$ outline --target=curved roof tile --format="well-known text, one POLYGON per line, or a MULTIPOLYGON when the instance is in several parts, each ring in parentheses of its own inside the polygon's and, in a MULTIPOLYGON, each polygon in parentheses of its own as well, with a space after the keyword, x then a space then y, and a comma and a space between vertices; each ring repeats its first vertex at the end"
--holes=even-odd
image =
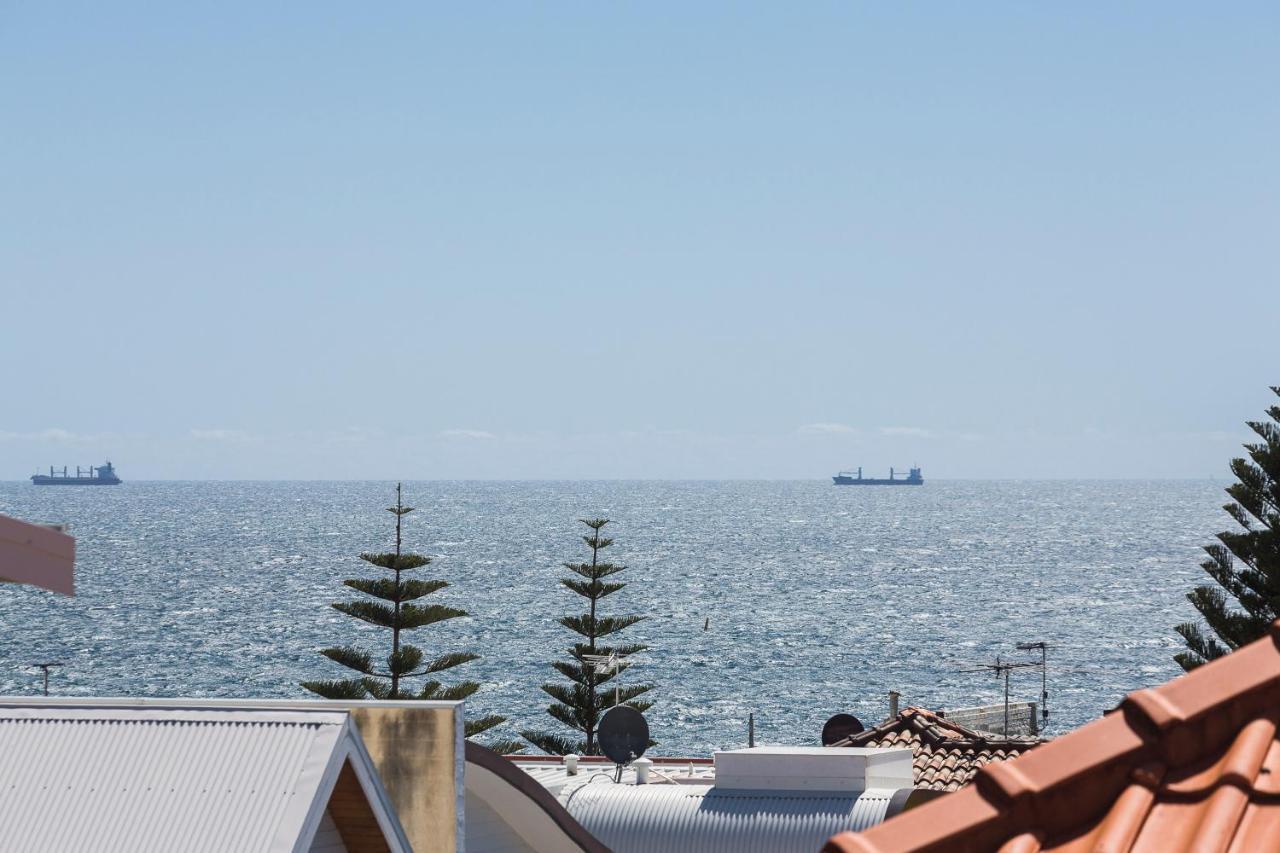
POLYGON ((1013 760, 985 765, 970 786, 862 833, 835 835, 824 848, 825 853, 877 853, 998 850, 1004 853, 1073 853, 1077 851, 1184 850, 1251 851, 1277 849, 1280 826, 1280 620, 1272 625, 1268 636, 1162 686, 1133 693, 1108 715, 1013 760))
POLYGON ((1036 738, 1006 737, 984 734, 953 722, 923 708, 908 707, 886 722, 836 743, 832 747, 910 747, 913 751, 913 767, 916 788, 938 791, 954 791, 970 783, 984 765, 1015 757, 1045 741, 1036 738))

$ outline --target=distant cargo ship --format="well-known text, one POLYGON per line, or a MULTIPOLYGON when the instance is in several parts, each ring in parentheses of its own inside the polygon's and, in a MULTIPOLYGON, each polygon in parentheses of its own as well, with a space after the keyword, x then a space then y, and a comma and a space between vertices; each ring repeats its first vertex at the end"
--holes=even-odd
POLYGON ((912 467, 907 478, 897 478, 895 470, 891 467, 889 479, 864 478, 861 467, 855 472, 840 472, 833 477, 834 485, 889 485, 893 486, 912 485, 923 485, 922 470, 918 467, 912 467))
POLYGON ((107 461, 104 465, 96 467, 90 466, 87 470, 87 474, 83 474, 78 465, 76 475, 70 476, 65 466, 59 473, 51 466, 49 475, 38 474, 31 476, 32 484, 39 485, 96 486, 101 485, 118 485, 122 482, 116 475, 111 462, 107 461))

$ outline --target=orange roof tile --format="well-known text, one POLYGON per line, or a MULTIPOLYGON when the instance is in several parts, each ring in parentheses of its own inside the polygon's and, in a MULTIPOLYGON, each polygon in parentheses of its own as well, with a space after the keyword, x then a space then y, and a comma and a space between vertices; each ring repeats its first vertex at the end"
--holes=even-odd
POLYGON ((1036 738, 1009 738, 977 732, 922 708, 908 707, 896 716, 877 726, 835 743, 832 747, 910 747, 913 751, 913 767, 916 789, 953 792, 968 784, 985 764, 1014 757, 1044 742, 1036 738))
POLYGON ((971 786, 921 806, 863 833, 845 833, 830 839, 823 853, 891 853, 895 851, 998 851, 1002 853, 1060 853, 1199 850, 1227 853, 1280 849, 1280 740, 1276 740, 1280 710, 1280 620, 1270 628, 1269 636, 1162 686, 1130 694, 1113 713, 1016 758, 984 766, 971 786))

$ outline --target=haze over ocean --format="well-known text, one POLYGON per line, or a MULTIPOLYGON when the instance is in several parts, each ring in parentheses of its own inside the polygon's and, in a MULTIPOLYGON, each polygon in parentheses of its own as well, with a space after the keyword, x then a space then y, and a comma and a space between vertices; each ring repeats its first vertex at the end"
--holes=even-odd
MULTIPOLYGON (((558 585, 561 562, 583 557, 576 518, 602 514, 615 520, 613 559, 628 565, 626 589, 607 599, 606 613, 640 613, 648 618, 622 636, 651 646, 627 677, 655 683, 650 721, 661 754, 696 754, 745 741, 747 713, 754 712, 762 742, 813 743, 826 717, 845 710, 872 724, 885 716, 887 690, 899 689, 905 702, 937 709, 997 701, 1003 693, 995 678, 959 670, 1015 652, 1016 641, 1049 641, 1051 733, 1060 733, 1097 717, 1129 691, 1176 677, 1174 624, 1195 615, 1183 595, 1202 579, 1199 548, 1226 526, 1224 482, 1204 481, 930 481, 922 488, 835 488, 826 481, 407 482, 406 546, 437 558, 422 574, 452 583, 432 600, 466 608, 472 616, 422 630, 413 639, 431 654, 469 648, 485 657, 448 674, 485 684, 469 708, 511 716, 507 729, 554 727, 539 689, 572 637, 554 618, 578 609, 578 599, 558 585)), ((23 668, 36 661, 63 660, 50 682, 58 695, 307 697, 297 681, 341 674, 317 649, 346 641, 381 642, 378 632, 326 606, 348 596, 340 580, 371 573, 356 555, 390 543, 393 484, 382 482, 127 482, 118 488, 40 489, 25 483, 0 482, 0 513, 35 520, 69 522, 78 541, 77 596, 71 600, 27 588, 0 586, 0 623, 10 630, 0 650, 0 694, 37 693, 40 673, 23 668)), ((1039 678, 1027 670, 1014 674, 1014 697, 1034 700, 1039 678)))

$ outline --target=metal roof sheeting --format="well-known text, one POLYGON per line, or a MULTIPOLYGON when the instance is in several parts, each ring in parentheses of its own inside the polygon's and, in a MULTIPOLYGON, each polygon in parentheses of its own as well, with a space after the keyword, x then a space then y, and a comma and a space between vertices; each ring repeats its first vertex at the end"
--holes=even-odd
POLYGON ((313 809, 319 786, 346 731, 346 713, 168 709, 55 707, 0 707, 0 848, 5 850, 76 851, 273 851, 294 849, 313 809))
POLYGON ((652 853, 656 850, 686 850, 710 853, 729 851, 736 853, 780 853, 784 851, 816 851, 831 836, 841 831, 866 829, 883 821, 897 789, 871 789, 846 793, 797 791, 718 790, 712 786, 687 784, 633 786, 600 781, 563 790, 560 799, 574 818, 616 853, 652 853))

